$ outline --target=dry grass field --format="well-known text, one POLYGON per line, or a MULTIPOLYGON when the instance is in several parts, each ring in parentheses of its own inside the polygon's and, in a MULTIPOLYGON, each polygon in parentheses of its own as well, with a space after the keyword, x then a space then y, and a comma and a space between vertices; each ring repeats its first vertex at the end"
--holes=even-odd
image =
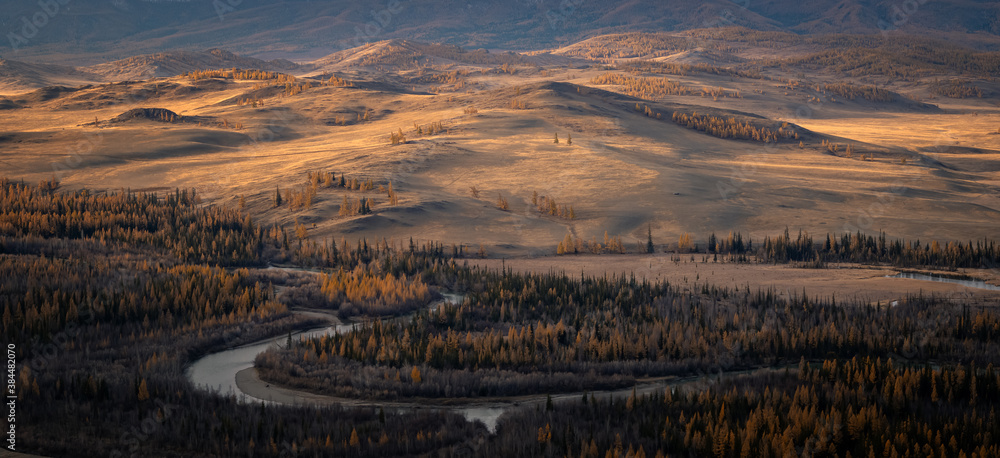
MULTIPOLYGON (((761 239, 789 228, 819 235, 859 230, 912 239, 968 240, 997 236, 1000 217, 1000 109, 992 99, 942 99, 940 107, 902 101, 882 102, 852 101, 812 88, 833 80, 819 73, 794 88, 775 81, 694 72, 684 75, 644 75, 669 80, 696 91, 718 89, 740 96, 654 95, 645 100, 631 98, 624 86, 592 83, 605 73, 630 74, 559 51, 554 54, 480 54, 459 62, 453 51, 398 41, 366 46, 298 66, 299 81, 316 86, 290 96, 280 83, 230 78, 195 79, 179 76, 6 94, 0 101, 0 159, 6 176, 33 181, 57 176, 65 188, 160 190, 196 188, 206 203, 236 206, 241 196, 248 211, 265 223, 304 224, 313 240, 349 238, 432 240, 484 248, 492 256, 551 254, 567 233, 585 239, 617 234, 630 247, 644 241, 648 227, 659 243, 671 243, 686 231, 702 242, 710 232, 738 231, 761 239), (718 138, 668 121, 672 110, 749 114, 801 126, 802 145, 793 140, 773 143, 718 138), (274 190, 304 188, 309 171, 328 171, 395 187, 398 205, 390 205, 384 193, 320 189, 309 209, 272 208, 274 190), (170 122, 154 119, 109 122, 131 108, 164 108, 183 118, 170 122), (574 208, 574 220, 539 214, 531 202, 533 192, 574 208), (341 218, 337 212, 345 196, 373 198, 373 214, 341 218), (333 75, 352 82, 352 87, 321 86, 333 75), (635 111, 637 103, 662 115, 659 120, 635 111), (406 142, 391 146, 389 134, 402 131, 406 142), (239 99, 261 99, 264 106, 238 104, 239 99), (436 122, 444 130, 429 136, 424 130, 436 122), (507 211, 497 208, 500 195, 509 202, 507 211), (839 151, 832 153, 825 142, 838 143, 839 151), (435 52, 442 57, 414 59, 435 52)), ((924 86, 901 82, 891 90, 929 102, 924 86)))

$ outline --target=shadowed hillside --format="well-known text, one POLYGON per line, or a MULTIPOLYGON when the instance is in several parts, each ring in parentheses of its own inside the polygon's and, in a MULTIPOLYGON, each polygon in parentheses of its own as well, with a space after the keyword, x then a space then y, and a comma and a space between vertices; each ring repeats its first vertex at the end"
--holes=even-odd
POLYGON ((805 33, 875 33, 887 30, 961 38, 955 34, 982 33, 986 36, 960 39, 994 42, 1000 30, 997 3, 971 0, 931 2, 902 10, 901 3, 887 0, 873 2, 849 1, 796 2, 773 0, 758 2, 731 2, 720 0, 698 2, 626 0, 611 9, 603 2, 582 0, 525 2, 516 0, 474 2, 451 0, 425 1, 392 1, 374 4, 341 0, 269 2, 262 0, 199 2, 170 2, 78 0, 55 11, 37 32, 20 20, 40 12, 40 7, 32 2, 7 5, 0 14, 0 22, 19 38, 0 41, 0 54, 18 53, 14 57, 55 55, 74 60, 98 57, 112 59, 176 49, 202 49, 215 46, 260 56, 289 55, 317 57, 335 49, 344 49, 385 39, 402 38, 444 42, 474 48, 529 49, 562 45, 600 34, 637 31, 667 31, 734 26, 805 33))

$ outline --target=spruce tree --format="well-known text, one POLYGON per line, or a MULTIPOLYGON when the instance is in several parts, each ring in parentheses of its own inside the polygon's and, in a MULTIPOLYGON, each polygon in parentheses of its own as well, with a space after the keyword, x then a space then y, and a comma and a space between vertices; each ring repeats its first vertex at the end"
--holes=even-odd
POLYGON ((647 226, 647 242, 646 249, 647 253, 654 253, 655 251, 655 246, 652 239, 651 234, 651 226, 647 226))

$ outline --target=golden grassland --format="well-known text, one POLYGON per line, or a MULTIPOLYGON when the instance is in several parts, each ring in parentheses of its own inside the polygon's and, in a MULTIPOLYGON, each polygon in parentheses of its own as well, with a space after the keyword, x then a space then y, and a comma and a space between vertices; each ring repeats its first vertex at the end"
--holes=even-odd
MULTIPOLYGON (((892 237, 957 240, 997 236, 996 223, 1000 217, 1000 112, 993 100, 933 98, 928 85, 902 83, 890 89, 912 98, 941 104, 939 109, 907 103, 848 100, 822 90, 824 75, 806 76, 807 85, 703 73, 669 76, 671 82, 692 88, 691 95, 652 94, 653 100, 630 99, 628 87, 615 85, 608 66, 522 65, 451 65, 415 70, 405 66, 376 81, 375 70, 346 66, 339 72, 312 71, 318 77, 276 80, 172 77, 142 82, 97 85, 46 98, 36 92, 5 96, 20 107, 0 110, 0 160, 7 176, 35 181, 57 175, 65 188, 150 189, 197 188, 207 204, 238 205, 266 223, 303 224, 310 238, 418 239, 485 247, 490 255, 549 255, 566 235, 587 239, 611 232, 629 246, 644 242, 648 228, 660 239, 674 239, 680 234, 735 230, 761 237, 790 227, 816 234, 884 230, 892 237), (805 141, 756 142, 718 138, 669 122, 672 110, 728 116, 756 116, 790 123, 805 141), (322 170, 396 186, 396 204, 376 191, 366 194, 344 189, 320 190, 308 207, 293 211, 273 206, 274 189, 306 186, 308 172, 322 170), (181 121, 139 120, 111 124, 113 117, 136 107, 171 109, 181 121), (534 193, 574 205, 575 218, 553 217, 537 210, 530 200, 534 193), (371 214, 343 217, 338 210, 345 197, 355 202, 364 196, 373 199, 371 214), (640 104, 663 116, 657 119, 631 109, 640 104), (739 98, 704 96, 704 90, 740 94, 739 98), (498 195, 507 200, 507 209, 497 208, 498 195), (437 72, 449 75, 446 79, 424 77, 437 72)), ((378 69, 391 71, 391 59, 378 69)))

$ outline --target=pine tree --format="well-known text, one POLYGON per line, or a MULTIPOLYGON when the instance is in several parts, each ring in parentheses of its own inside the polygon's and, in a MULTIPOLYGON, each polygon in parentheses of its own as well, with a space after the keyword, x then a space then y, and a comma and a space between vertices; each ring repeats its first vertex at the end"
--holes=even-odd
POLYGON ((559 143, 559 138, 557 133, 555 134, 554 143, 557 144, 559 143))
POLYGON ((647 230, 647 240, 646 249, 647 253, 654 253, 655 251, 655 246, 652 239, 651 232, 651 225, 648 225, 647 230))
POLYGON ((280 188, 276 187, 276 190, 273 201, 274 201, 274 207, 278 207, 281 206, 282 202, 282 198, 280 190, 280 188))

